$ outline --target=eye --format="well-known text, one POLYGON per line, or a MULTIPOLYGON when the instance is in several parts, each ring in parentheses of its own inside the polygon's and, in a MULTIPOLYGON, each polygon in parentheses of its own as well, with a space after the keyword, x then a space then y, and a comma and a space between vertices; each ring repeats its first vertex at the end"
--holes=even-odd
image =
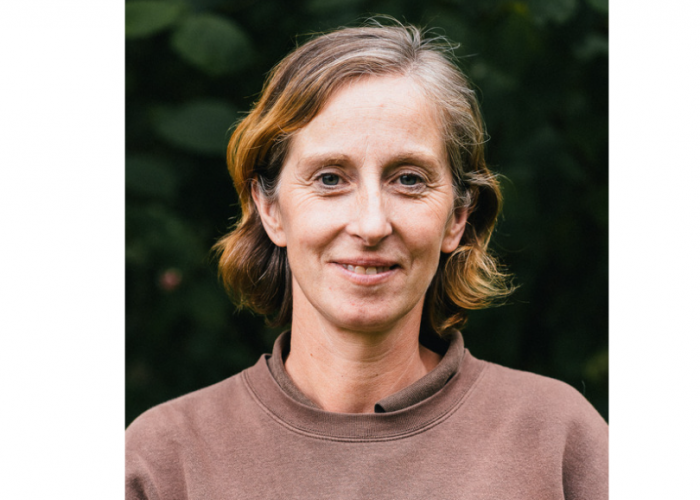
POLYGON ((330 186, 334 186, 338 184, 340 179, 338 175, 330 173, 326 173, 321 176, 321 182, 325 185, 330 186))
POLYGON ((423 180, 417 175, 413 174, 402 174, 399 178, 399 183, 405 186, 414 186, 423 180))

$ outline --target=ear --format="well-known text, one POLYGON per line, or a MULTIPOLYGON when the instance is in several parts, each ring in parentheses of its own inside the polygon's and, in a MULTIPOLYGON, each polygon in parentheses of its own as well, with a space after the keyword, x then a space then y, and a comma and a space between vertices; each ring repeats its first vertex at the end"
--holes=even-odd
POLYGON ((468 211, 466 207, 462 207, 455 210, 451 218, 446 227, 442 243, 441 250, 444 253, 450 253, 457 249, 458 246, 464 232, 468 215, 468 211))
POLYGON ((279 247, 286 247, 287 243, 285 234, 281 222, 281 218, 278 204, 271 201, 260 192, 259 184, 255 181, 252 186, 251 193, 259 215, 261 219, 264 228, 268 236, 273 243, 279 247))

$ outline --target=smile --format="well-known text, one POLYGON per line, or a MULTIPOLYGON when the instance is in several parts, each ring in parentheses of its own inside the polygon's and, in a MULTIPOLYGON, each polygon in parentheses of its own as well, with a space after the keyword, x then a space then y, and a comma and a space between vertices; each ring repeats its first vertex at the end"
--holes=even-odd
POLYGON ((378 267, 373 266, 367 267, 359 266, 355 266, 348 264, 341 264, 343 268, 347 270, 356 274, 367 275, 373 275, 383 273, 388 271, 392 268, 388 266, 378 267))

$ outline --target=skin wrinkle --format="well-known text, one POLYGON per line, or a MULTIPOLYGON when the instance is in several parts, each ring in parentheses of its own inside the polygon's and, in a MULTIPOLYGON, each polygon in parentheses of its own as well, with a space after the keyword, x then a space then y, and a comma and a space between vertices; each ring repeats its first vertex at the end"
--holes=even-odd
MULTIPOLYGON (((422 102, 438 123, 434 129, 440 136, 440 156, 446 151, 453 180, 455 210, 468 203, 472 226, 450 258, 439 261, 438 277, 429 288, 426 327, 443 336, 450 328, 464 324, 469 311, 497 303, 513 291, 507 276, 489 253, 487 247, 501 203, 498 183, 489 171, 483 156, 484 131, 474 91, 455 64, 453 46, 443 37, 412 27, 367 26, 321 36, 301 46, 277 65, 266 78, 260 100, 235 129, 227 147, 227 164, 239 196, 243 216, 234 229, 218 241, 213 250, 219 255, 220 274, 227 292, 235 303, 268 316, 272 325, 283 326, 293 320, 291 269, 287 252, 276 249, 261 223, 249 188, 251 179, 256 178, 273 202, 279 193, 281 168, 287 163, 291 140, 311 122, 343 86, 379 78, 403 79, 401 90, 424 97, 400 104, 395 98, 398 92, 391 93, 386 101, 403 108, 422 102), (342 59, 343 64, 332 64, 333 59, 342 59)), ((456 212, 459 220, 466 212, 456 212)), ((358 130, 364 130, 364 124, 359 122, 358 130)), ((386 213, 393 214, 396 210, 389 208, 386 213)), ((398 127, 406 121, 396 121, 398 127)))
POLYGON ((409 79, 397 76, 356 80, 335 94, 310 123, 295 133, 281 173, 277 199, 273 201, 254 190, 254 199, 268 235, 276 245, 286 247, 292 274, 293 317, 290 352, 286 364, 290 377, 304 394, 328 411, 372 412, 377 401, 415 382, 435 367, 441 356, 419 346, 418 337, 425 293, 437 269, 441 252, 454 251, 464 229, 465 217, 453 217, 454 197, 451 172, 435 113, 409 79), (371 278, 355 278, 337 262, 361 258, 394 264, 371 278), (405 174, 415 183, 403 184, 405 174), (326 184, 326 175, 332 175, 333 183, 326 184))

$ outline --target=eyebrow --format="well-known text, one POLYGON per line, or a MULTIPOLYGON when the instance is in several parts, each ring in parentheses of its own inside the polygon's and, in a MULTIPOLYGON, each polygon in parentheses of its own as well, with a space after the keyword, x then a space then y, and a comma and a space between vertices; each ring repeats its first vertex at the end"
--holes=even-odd
MULTIPOLYGON (((434 169, 438 169, 440 165, 439 159, 433 155, 424 153, 416 150, 404 152, 390 158, 386 165, 391 167, 395 167, 404 164, 411 164, 434 169)), ((298 162, 300 165, 309 166, 315 166, 352 163, 350 155, 339 153, 323 153, 313 154, 314 153, 301 157, 298 162)))
POLYGON ((333 164, 344 164, 350 162, 350 158, 347 154, 324 153, 317 154, 311 154, 301 157, 298 162, 299 164, 313 166, 333 164))
POLYGON ((434 169, 438 169, 440 165, 440 160, 433 155, 427 155, 419 151, 413 151, 395 156, 390 163, 392 166, 396 166, 404 164, 413 164, 417 166, 422 166, 434 169))

